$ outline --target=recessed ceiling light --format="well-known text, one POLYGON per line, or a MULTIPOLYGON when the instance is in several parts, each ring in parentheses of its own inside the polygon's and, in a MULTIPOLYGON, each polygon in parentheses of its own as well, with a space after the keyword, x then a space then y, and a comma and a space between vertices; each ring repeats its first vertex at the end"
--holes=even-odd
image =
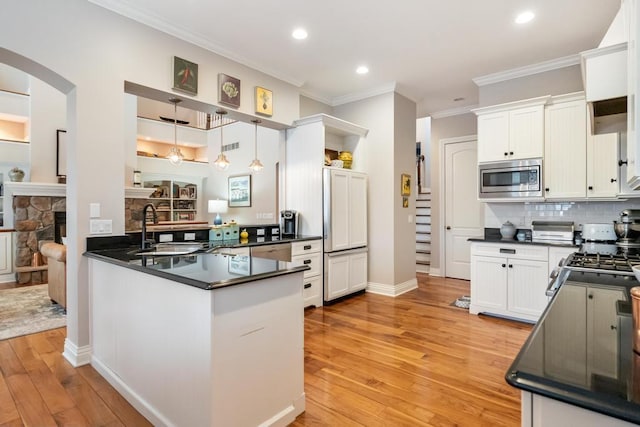
POLYGON ((303 40, 307 38, 308 36, 308 34, 306 30, 302 28, 296 28, 292 33, 292 37, 295 39, 299 40, 303 40))
POLYGON ((532 20, 535 16, 535 15, 532 11, 528 10, 523 12, 522 12, 516 16, 515 21, 518 24, 523 24, 528 22, 532 20))
POLYGON ((363 65, 359 66, 358 66, 356 70, 356 73, 363 75, 363 74, 367 74, 369 71, 368 67, 363 65))

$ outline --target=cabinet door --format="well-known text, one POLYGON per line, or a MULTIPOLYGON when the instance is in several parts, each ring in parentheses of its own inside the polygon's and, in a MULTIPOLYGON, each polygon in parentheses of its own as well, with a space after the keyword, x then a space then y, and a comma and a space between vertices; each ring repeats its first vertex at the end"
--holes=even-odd
POLYGON ((565 248, 561 247, 549 247, 548 262, 549 276, 556 267, 559 267, 560 262, 564 260, 571 254, 578 251, 580 249, 577 247, 569 247, 565 248))
POLYGON ((368 256, 367 252, 362 252, 349 255, 349 287, 351 291, 358 291, 366 288, 368 281, 368 256))
POLYGON ((472 256, 471 261, 471 305, 476 305, 489 310, 494 309, 503 312, 507 306, 507 259, 496 257, 472 256))
POLYGON ((545 112, 545 142, 544 175, 545 198, 550 199, 585 198, 586 193, 586 106, 584 100, 559 103, 546 107, 545 112))
POLYGON ((623 288, 618 289, 591 287, 587 288, 587 359, 588 379, 593 373, 613 378, 618 378, 618 347, 618 319, 616 305, 617 300, 625 300, 626 293, 623 288))
POLYGON ((12 233, 8 232, 0 233, 0 274, 7 274, 11 273, 13 269, 12 244, 12 233))
POLYGON ((349 241, 350 247, 367 246, 367 176, 363 174, 351 173, 349 180, 349 241))
POLYGON ((348 171, 332 170, 331 175, 330 202, 331 209, 330 210, 330 229, 332 246, 332 250, 343 250, 349 248, 349 231, 350 227, 349 212, 350 208, 349 195, 350 175, 348 171))
POLYGON ((508 298, 508 311, 533 316, 540 316, 542 312, 547 306, 548 299, 545 293, 548 283, 548 262, 512 259, 508 259, 508 286, 507 290, 508 298))
POLYGON ((618 133, 609 133, 611 134, 589 135, 587 143, 587 197, 598 198, 614 198, 618 192, 619 188, 618 177, 618 133))
POLYGON ((544 109, 542 105, 527 107, 515 109, 509 112, 509 159, 521 159, 538 158, 543 157, 544 141, 544 109))
POLYGON ((483 162, 504 160, 508 158, 509 148, 509 113, 506 111, 501 112, 482 114, 478 116, 477 124, 478 140, 478 162, 483 162))
POLYGON ((327 257, 325 283, 325 297, 327 300, 331 300, 349 293, 349 255, 343 255, 341 256, 331 256, 327 257))

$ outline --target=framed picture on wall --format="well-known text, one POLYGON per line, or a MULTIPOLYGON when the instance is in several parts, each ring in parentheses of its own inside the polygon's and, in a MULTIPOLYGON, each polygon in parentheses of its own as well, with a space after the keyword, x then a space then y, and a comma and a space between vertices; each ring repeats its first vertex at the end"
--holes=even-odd
POLYGON ((178 57, 174 56, 173 71, 173 89, 178 90, 193 95, 197 95, 198 87, 198 64, 186 60, 178 57))
POLYGON ((228 203, 229 207, 251 207, 251 175, 241 175, 239 176, 233 176, 228 178, 228 203))
POLYGON ((401 174, 401 195, 404 196, 410 196, 411 194, 411 176, 408 174, 401 174))
POLYGON ((239 79, 221 73, 218 75, 219 91, 219 102, 236 108, 240 107, 240 98, 241 83, 239 79))
POLYGON ((66 153, 67 151, 66 130, 58 129, 56 132, 57 145, 56 154, 56 175, 59 177, 66 177, 67 173, 66 153))
POLYGON ((273 114, 273 95, 272 91, 258 86, 255 89, 255 112, 262 115, 271 117, 273 114))

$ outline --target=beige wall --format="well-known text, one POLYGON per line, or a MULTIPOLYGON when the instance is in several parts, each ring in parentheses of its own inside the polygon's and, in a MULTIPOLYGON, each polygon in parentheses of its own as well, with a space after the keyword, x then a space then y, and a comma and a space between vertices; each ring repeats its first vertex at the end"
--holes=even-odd
POLYGON ((323 113, 329 115, 334 115, 333 107, 330 106, 321 102, 301 95, 300 98, 300 117, 305 117, 317 114, 323 113))
POLYGON ((441 270, 441 262, 439 253, 442 241, 441 231, 443 227, 442 220, 439 215, 440 205, 439 201, 442 196, 441 191, 442 186, 441 182, 440 157, 441 139, 477 134, 477 122, 475 114, 469 113, 467 114, 459 115, 436 119, 432 119, 431 126, 431 172, 432 206, 431 211, 432 215, 431 238, 431 261, 430 270, 435 274, 439 275, 441 270))
POLYGON ((479 105, 482 107, 547 95, 557 95, 580 91, 584 90, 582 80, 581 69, 579 65, 575 65, 554 70, 483 86, 479 87, 479 105))

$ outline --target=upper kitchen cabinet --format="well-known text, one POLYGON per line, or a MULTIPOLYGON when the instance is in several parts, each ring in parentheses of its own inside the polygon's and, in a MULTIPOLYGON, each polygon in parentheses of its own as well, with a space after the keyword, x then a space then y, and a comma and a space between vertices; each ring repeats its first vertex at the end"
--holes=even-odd
POLYGON ((621 43, 613 45, 599 48, 587 51, 581 53, 581 60, 583 80, 585 91, 585 98, 588 103, 624 97, 627 95, 627 43, 621 43))
POLYGON ((586 105, 583 93, 553 97, 544 110, 544 195, 546 199, 552 199, 561 200, 586 198, 586 156, 587 152, 586 141, 586 105))
POLYGON ((365 168, 365 163, 363 142, 368 132, 366 128, 326 114, 319 114, 300 119, 294 122, 295 127, 286 131, 286 161, 285 186, 286 190, 284 203, 286 208, 295 210, 300 213, 300 228, 302 234, 313 235, 323 235, 323 169, 328 159, 340 152, 348 151, 352 157, 351 169, 362 172, 365 168))
POLYGON ((543 157, 544 145, 544 107, 550 96, 544 96, 536 98, 481 108, 473 110, 478 117, 478 163, 486 162, 538 158, 543 157))

